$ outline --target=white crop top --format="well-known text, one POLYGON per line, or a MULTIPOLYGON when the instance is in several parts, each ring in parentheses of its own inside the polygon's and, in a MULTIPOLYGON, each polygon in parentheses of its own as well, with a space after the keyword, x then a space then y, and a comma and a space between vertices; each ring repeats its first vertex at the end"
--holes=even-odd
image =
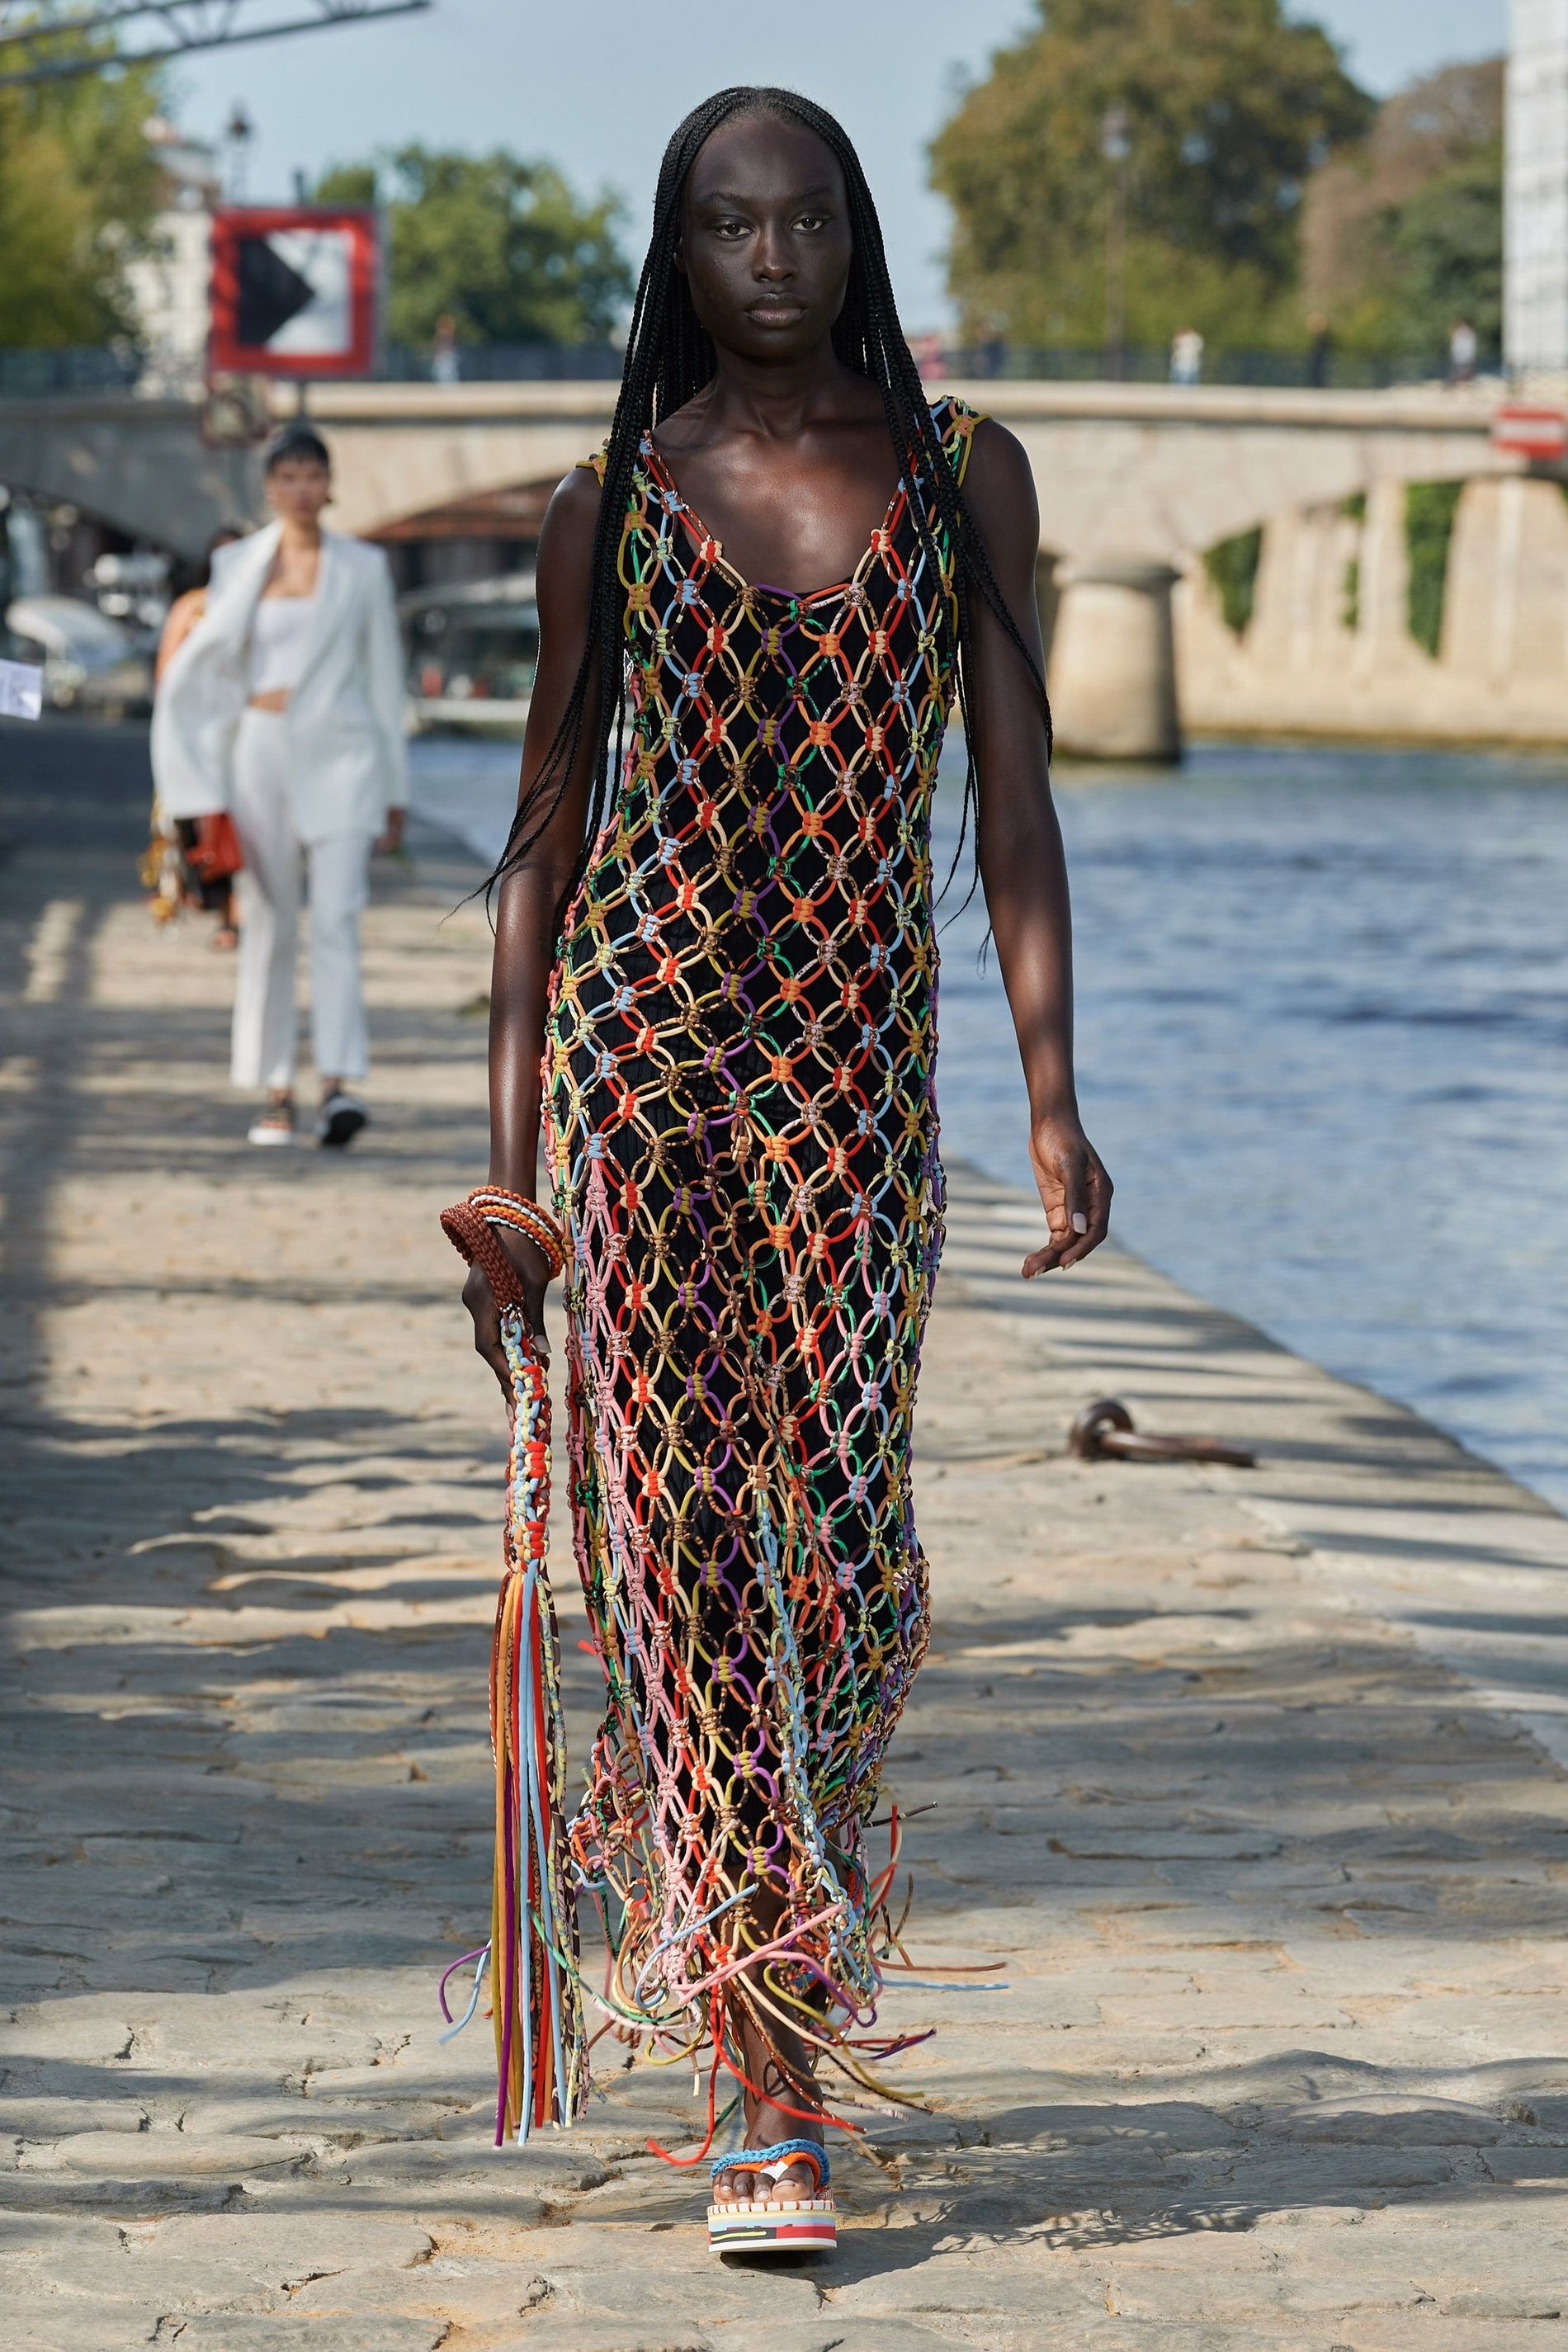
POLYGON ((251 635, 248 688, 251 696, 293 690, 301 672, 313 623, 316 599, 312 597, 264 597, 257 604, 251 635))

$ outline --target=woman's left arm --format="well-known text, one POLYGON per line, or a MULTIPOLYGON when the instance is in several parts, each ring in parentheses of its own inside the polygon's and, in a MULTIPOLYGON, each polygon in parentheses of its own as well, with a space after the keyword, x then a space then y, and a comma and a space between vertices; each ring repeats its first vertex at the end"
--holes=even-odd
MULTIPOLYGON (((987 910, 1020 1050, 1029 1100, 1031 1160, 1050 1230, 1048 1243, 1024 1259, 1024 1278, 1079 1263, 1106 1238, 1112 1183, 1080 1123, 1074 1077, 1070 907, 1064 853, 1050 791, 1047 735, 1039 689, 1027 664, 977 593, 971 593, 974 669, 967 688, 978 781, 978 857, 987 910)), ((1016 438, 989 419, 976 428, 964 483, 964 499, 1005 603, 1026 647, 1043 675, 1044 662, 1036 592, 1039 544, 1037 503, 1029 461, 1016 438)))
POLYGON ((375 846, 384 853, 397 850, 403 840, 407 796, 407 759, 404 723, 404 667, 402 644, 390 570, 384 550, 372 549, 375 561, 370 584, 370 609, 367 621, 367 692, 383 741, 387 771, 385 824, 375 846))

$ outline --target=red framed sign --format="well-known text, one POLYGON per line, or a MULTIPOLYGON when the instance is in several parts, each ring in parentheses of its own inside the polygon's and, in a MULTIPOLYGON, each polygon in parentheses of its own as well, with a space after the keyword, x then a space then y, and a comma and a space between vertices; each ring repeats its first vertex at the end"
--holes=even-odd
POLYGON ((375 357, 380 260, 379 215, 369 206, 223 206, 212 215, 209 365, 213 373, 290 377, 364 375, 373 371, 375 357))
POLYGON ((1561 408, 1513 404, 1500 407, 1493 416, 1491 436, 1494 446, 1500 450, 1546 463, 1560 462, 1568 452, 1568 417, 1561 408))

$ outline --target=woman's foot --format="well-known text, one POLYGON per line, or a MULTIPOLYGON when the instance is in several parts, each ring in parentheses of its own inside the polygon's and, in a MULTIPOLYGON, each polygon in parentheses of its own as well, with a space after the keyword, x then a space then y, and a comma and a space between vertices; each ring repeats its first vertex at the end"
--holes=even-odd
MULTIPOLYGON (((750 2026, 742 2031, 749 2075, 769 2095, 755 2099, 749 2091, 744 2099, 747 2149, 760 2150, 793 2141, 824 2147, 824 2128, 814 2110, 816 2101, 811 2062, 804 2048, 784 2054, 800 2081, 793 2082, 750 2026)), ((720 2205, 760 2200, 769 2203, 795 2203, 816 2195, 820 2173, 808 2156, 795 2155, 775 2180, 749 2167, 727 2167, 714 2181, 712 2202, 720 2205)))
POLYGON ((238 930, 232 923, 219 923, 211 937, 208 947, 214 951, 225 952, 236 950, 238 945, 238 930))
POLYGON ((334 1079, 324 1087, 316 1131, 319 1143, 324 1148, 344 1149, 369 1122, 369 1113, 363 1104, 334 1079))
POLYGON ((775 2140, 765 2137, 773 2127, 764 2108, 747 2135, 752 2141, 750 2164, 721 2159, 713 2174, 708 2214, 709 2251, 747 2256, 830 2252, 837 2247, 837 2221, 826 2151, 813 2131, 808 2142, 800 2132, 775 2140))
POLYGON ((295 1111, 292 1094, 286 1090, 274 1090, 264 1111, 247 1130, 247 1140, 252 1146, 275 1147, 291 1145, 295 1137, 295 1111))

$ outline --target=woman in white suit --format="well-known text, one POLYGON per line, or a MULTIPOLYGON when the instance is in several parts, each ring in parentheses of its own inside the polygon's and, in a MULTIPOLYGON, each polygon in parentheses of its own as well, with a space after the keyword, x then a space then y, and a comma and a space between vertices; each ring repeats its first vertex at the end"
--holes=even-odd
POLYGON ((390 575, 382 550, 321 527, 331 489, 329 453, 317 435, 295 425, 275 441, 266 459, 265 481, 275 520, 219 554, 205 617, 176 652, 158 692, 152 735, 159 800, 171 819, 229 811, 244 858, 237 891, 240 934, 230 1067, 237 1087, 268 1088, 268 1103, 248 1132, 253 1144, 285 1144, 294 1139, 295 959, 302 866, 310 878, 311 1044, 322 1097, 315 1131, 321 1144, 342 1147, 367 1123, 366 1108, 351 1089, 369 1066, 358 939, 372 848, 399 845, 406 795, 401 648, 390 575))

